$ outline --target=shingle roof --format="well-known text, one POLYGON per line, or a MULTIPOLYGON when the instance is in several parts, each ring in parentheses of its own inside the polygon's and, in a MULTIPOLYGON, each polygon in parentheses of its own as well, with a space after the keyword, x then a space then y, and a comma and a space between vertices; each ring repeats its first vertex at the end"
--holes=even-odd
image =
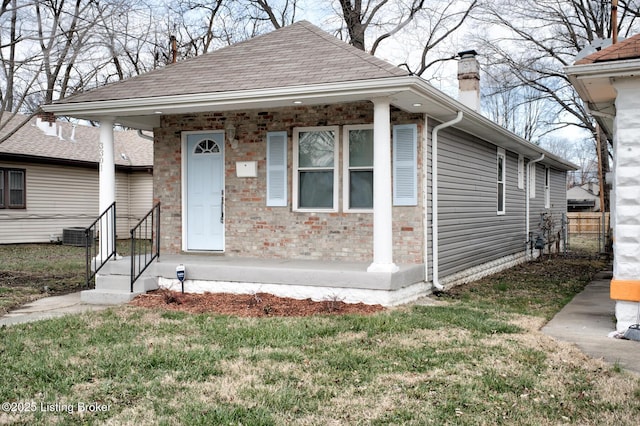
POLYGON ((640 33, 627 39, 591 54, 575 62, 575 65, 580 65, 621 60, 635 59, 640 58, 640 33))
POLYGON ((388 63, 335 38, 307 21, 300 21, 291 25, 266 34, 141 75, 67 98, 55 103, 71 103, 205 93, 285 87, 406 76, 408 72, 388 63))
MULTIPOLYGON (((56 127, 56 136, 48 135, 37 126, 35 117, 0 145, 0 158, 5 154, 34 157, 45 159, 63 160, 86 163, 99 163, 99 128, 81 125, 76 125, 74 131, 72 123, 59 121, 55 123, 56 127)), ((135 167, 153 167, 153 142, 138 136, 136 131, 114 131, 114 157, 116 165, 135 167)), ((0 137, 7 133, 26 118, 24 115, 17 114, 0 132, 0 137)), ((2 122, 6 121, 10 115, 4 112, 2 122)))

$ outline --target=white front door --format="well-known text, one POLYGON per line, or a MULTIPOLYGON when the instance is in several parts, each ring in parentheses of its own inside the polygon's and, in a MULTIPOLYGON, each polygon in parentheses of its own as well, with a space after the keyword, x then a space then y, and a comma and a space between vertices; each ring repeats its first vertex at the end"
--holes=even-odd
POLYGON ((224 159, 223 155, 224 143, 224 134, 219 132, 209 133, 188 134, 186 146, 187 154, 186 213, 186 250, 196 250, 219 251, 224 250, 224 159))

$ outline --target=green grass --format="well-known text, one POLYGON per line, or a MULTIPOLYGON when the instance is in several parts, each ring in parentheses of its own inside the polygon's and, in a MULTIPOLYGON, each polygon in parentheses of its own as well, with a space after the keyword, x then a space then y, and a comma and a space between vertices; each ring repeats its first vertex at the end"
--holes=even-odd
POLYGON ((559 343, 539 332, 541 324, 591 279, 590 274, 604 266, 577 259, 554 258, 519 267, 445 294, 437 306, 404 306, 368 316, 351 315, 292 318, 248 318, 143 309, 127 306, 0 329, 0 402, 35 404, 34 412, 0 412, 0 424, 49 424, 202 425, 217 424, 274 425, 290 424, 309 425, 344 424, 466 425, 489 424, 517 425, 598 424, 635 425, 640 423, 640 380, 619 367, 588 359, 571 345, 559 343), (78 413, 78 403, 108 406, 108 411, 78 413), (42 410, 54 405, 71 407, 73 412, 42 410))
MULTIPOLYGON (((41 297, 49 295, 63 294, 80 290, 85 284, 86 277, 85 254, 85 247, 79 247, 54 244, 17 244, 13 245, 0 245, 0 316, 16 307, 41 297)), ((117 245, 117 252, 125 256, 130 253, 130 240, 118 240, 117 245)))
POLYGON ((585 284, 589 282, 595 273, 603 269, 605 265, 604 261, 582 258, 573 258, 555 257, 549 258, 545 256, 536 261, 521 265, 464 286, 453 288, 442 295, 444 300, 460 300, 484 310, 497 311, 539 316, 549 319, 584 288, 585 284))

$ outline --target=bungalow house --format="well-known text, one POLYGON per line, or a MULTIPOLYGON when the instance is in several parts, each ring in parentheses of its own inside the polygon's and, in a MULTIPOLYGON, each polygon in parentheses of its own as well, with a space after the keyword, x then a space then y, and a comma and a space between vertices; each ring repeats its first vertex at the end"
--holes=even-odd
MULTIPOLYGON (((339 298, 346 301, 393 305, 414 299, 431 291, 474 279, 524 261, 535 250, 531 249, 543 213, 552 214, 558 227, 566 207, 566 172, 576 167, 513 134, 478 113, 479 100, 477 62, 472 51, 463 53, 460 63, 461 97, 468 105, 450 98, 421 78, 344 43, 303 20, 267 34, 133 78, 83 93, 43 107, 48 112, 101 122, 101 143, 106 147, 111 143, 114 123, 154 132, 154 199, 162 204, 159 237, 162 255, 146 272, 162 286, 177 286, 176 265, 185 265, 185 291, 271 292, 276 295, 305 298, 339 298)), ((103 207, 111 202, 109 175, 105 175, 103 207)), ((98 300, 106 300, 105 290, 97 283, 98 300)))
MULTIPOLYGON (((63 122, 46 121, 37 116, 21 127, 0 145, 0 244, 54 242, 64 240, 72 244, 83 244, 84 232, 78 229, 88 226, 99 214, 98 198, 99 128, 63 122)), ((115 143, 115 179, 118 227, 116 231, 118 237, 128 238, 130 229, 152 206, 152 172, 153 162, 152 141, 139 136, 135 131, 115 131, 114 135, 115 143)), ((27 119, 24 115, 4 113, 2 122, 9 120, 0 132, 0 137, 5 136, 27 119)))
POLYGON ((595 119, 613 143, 614 160, 611 177, 607 176, 607 182, 612 184, 610 207, 614 257, 610 296, 616 303, 617 331, 621 333, 627 330, 630 325, 636 323, 640 299, 640 198, 640 134, 637 130, 640 126, 640 33, 578 60, 572 65, 565 68, 566 74, 595 119))

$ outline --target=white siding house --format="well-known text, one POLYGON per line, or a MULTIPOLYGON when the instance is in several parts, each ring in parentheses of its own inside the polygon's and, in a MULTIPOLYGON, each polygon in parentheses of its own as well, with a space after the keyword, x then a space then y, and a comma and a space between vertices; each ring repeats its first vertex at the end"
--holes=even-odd
MULTIPOLYGON (((59 241, 65 228, 85 227, 92 223, 99 214, 98 201, 99 178, 98 174, 99 142, 99 129, 63 122, 49 123, 35 117, 0 145, 0 174, 4 179, 0 195, 4 200, 0 205, 0 244, 59 241), (15 176, 10 183, 7 177, 10 171, 15 176)), ((152 207, 152 141, 139 137, 135 131, 115 131, 116 186, 118 227, 116 233, 119 238, 128 238, 130 228, 152 207)), ((0 137, 14 128, 25 117, 17 114, 0 132, 0 137)))

